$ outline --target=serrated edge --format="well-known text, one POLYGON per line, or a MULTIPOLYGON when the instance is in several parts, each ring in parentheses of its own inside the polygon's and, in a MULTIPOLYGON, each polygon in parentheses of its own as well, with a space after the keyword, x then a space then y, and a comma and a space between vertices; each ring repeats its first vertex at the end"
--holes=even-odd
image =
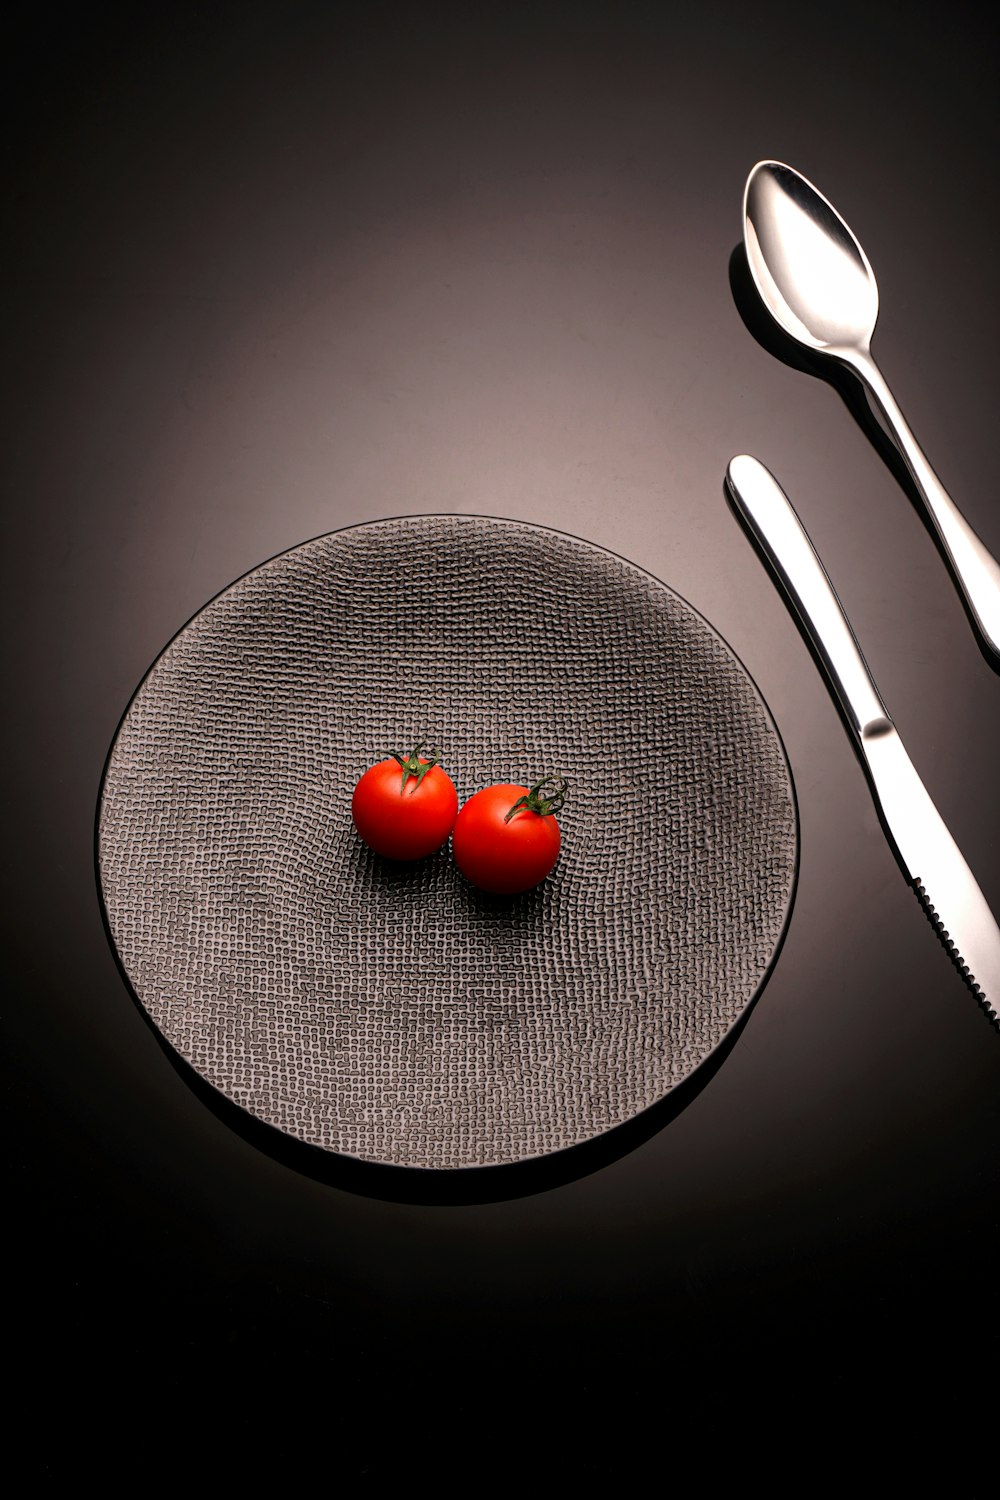
POLYGON ((926 889, 920 879, 915 877, 913 881, 913 887, 922 907, 939 939, 960 972, 991 1024, 1000 1032, 1000 1016, 958 949, 930 899, 926 889))

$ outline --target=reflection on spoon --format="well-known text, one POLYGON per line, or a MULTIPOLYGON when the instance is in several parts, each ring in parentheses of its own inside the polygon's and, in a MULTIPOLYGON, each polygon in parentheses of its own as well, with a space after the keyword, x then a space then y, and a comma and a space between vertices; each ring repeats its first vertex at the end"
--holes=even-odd
POLYGON ((966 520, 940 482, 916 440, 869 350, 879 308, 876 279, 863 249, 834 208, 805 177, 778 161, 761 161, 747 178, 743 209, 744 244, 751 275, 765 307, 786 334, 815 353, 829 356, 852 369, 867 387, 883 413, 939 537, 967 605, 988 648, 1000 658, 1000 566, 966 520))

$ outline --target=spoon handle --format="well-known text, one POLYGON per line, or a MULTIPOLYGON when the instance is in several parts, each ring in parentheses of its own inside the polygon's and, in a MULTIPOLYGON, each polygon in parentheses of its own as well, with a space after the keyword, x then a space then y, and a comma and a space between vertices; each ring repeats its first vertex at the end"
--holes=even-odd
POLYGON ((941 483, 919 445, 881 372, 868 351, 852 351, 847 361, 867 386, 884 415, 933 523, 952 567, 957 583, 986 643, 995 655, 1000 656, 1000 565, 962 514, 941 483))

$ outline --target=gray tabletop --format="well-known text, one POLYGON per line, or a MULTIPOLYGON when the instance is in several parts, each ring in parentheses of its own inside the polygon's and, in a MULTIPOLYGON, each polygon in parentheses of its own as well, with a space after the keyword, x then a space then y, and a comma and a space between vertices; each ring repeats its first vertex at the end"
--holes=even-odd
MULTIPOLYGON (((862 239, 882 291, 874 351, 932 462, 983 539, 1000 552, 995 453, 996 90, 987 38, 970 6, 890 8, 573 6, 337 8, 262 4, 23 11, 13 23, 5 59, 11 157, 4 253, 7 780, 9 1188, 19 1251, 16 1356, 24 1373, 35 1467, 68 1474, 105 1401, 173 1415, 189 1381, 231 1398, 218 1472, 252 1449, 261 1394, 279 1389, 326 1415, 340 1479, 387 1474, 442 1422, 454 1454, 529 1422, 559 1433, 561 1472, 611 1476, 654 1441, 654 1419, 773 1438, 775 1416, 850 1455, 857 1432, 884 1423, 883 1458, 947 1450, 967 1495, 979 1421, 955 1395, 987 1378, 997 1330, 987 1269, 998 1249, 1000 1045, 899 872, 832 700, 781 599, 725 503, 722 477, 734 453, 760 457, 792 496, 834 582, 910 754, 995 909, 1000 906, 1000 677, 979 651, 948 572, 868 409, 852 387, 799 367, 761 321, 740 251, 741 189, 758 158, 789 161, 824 191, 862 239), (797 792, 801 852, 794 910, 775 970, 734 1041, 675 1102, 590 1151, 469 1183, 289 1156, 267 1130, 249 1130, 161 1047, 117 965, 98 899, 93 833, 104 760, 133 691, 166 643, 207 600, 268 557, 353 523, 443 511, 503 517, 568 531, 642 566, 700 612, 748 668, 780 730, 797 792), (96 1392, 88 1375, 98 1348, 118 1373, 96 1392), (965 1328, 978 1334, 961 1364, 954 1343, 965 1328)), ((517 1467, 505 1438, 489 1462, 517 1467)))

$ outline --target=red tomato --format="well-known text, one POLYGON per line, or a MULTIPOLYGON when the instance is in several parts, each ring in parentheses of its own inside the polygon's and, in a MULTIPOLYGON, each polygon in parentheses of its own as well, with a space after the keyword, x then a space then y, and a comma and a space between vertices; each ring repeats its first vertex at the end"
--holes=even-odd
POLYGON ((497 784, 475 793, 462 807, 454 827, 452 849, 457 866, 472 883, 486 891, 511 895, 535 887, 552 869, 558 857, 561 841, 560 830, 553 814, 563 803, 567 783, 560 779, 558 789, 542 797, 539 790, 553 777, 546 777, 529 789, 517 784, 497 784))
POLYGON ((394 755, 374 765, 360 778, 353 793, 352 814, 355 826, 362 840, 376 852, 392 860, 407 861, 419 859, 433 852, 443 844, 454 826, 458 805, 456 789, 448 774, 437 764, 437 752, 431 749, 429 760, 418 756, 423 745, 417 745, 407 758, 394 755))

